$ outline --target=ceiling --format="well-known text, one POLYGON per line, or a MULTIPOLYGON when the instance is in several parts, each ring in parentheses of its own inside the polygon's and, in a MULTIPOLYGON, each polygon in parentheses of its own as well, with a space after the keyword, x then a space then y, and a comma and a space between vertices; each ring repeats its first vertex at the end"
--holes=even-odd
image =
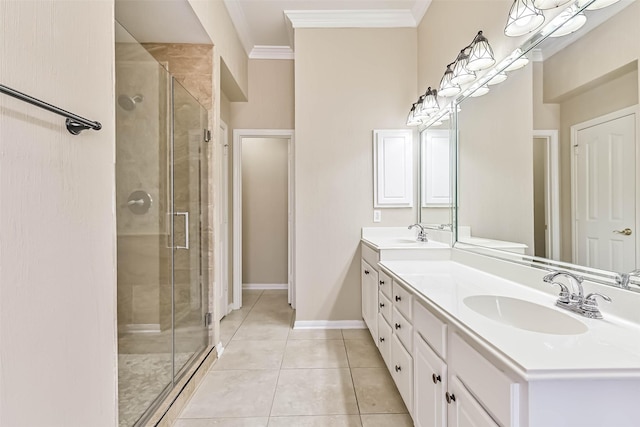
POLYGON ((225 4, 247 54, 252 58, 293 58, 293 27, 417 27, 432 0, 224 0, 225 4))

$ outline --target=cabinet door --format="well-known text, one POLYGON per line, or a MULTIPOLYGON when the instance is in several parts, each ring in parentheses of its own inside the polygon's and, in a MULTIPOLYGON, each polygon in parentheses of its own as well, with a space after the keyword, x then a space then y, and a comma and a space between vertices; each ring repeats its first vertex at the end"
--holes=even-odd
POLYGON ((391 352, 391 372, 401 396, 408 410, 409 414, 412 414, 413 404, 413 360, 411 356, 404 347, 396 335, 392 335, 391 352))
POLYGON ((446 427, 447 423, 447 404, 445 398, 445 392, 447 389, 447 366, 417 333, 414 337, 415 346, 414 351, 414 421, 416 427, 446 427))
POLYGON ((450 402, 448 405, 448 418, 450 427, 498 427, 498 425, 488 414, 470 393, 466 389, 457 377, 453 376, 450 380, 449 389, 450 402))
POLYGON ((377 271, 370 266, 366 261, 362 260, 361 278, 362 288, 362 316, 375 342, 377 343, 377 324, 378 302, 378 288, 377 290, 378 275, 377 271))
POLYGON ((413 130, 407 129, 399 130, 374 130, 374 207, 413 207, 413 198, 414 194, 413 187, 413 130))

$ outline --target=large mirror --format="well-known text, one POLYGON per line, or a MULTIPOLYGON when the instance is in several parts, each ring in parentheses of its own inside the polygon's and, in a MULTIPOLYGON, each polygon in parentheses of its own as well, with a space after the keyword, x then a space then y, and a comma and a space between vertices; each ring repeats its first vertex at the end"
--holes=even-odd
POLYGON ((604 283, 614 284, 616 274, 640 268, 640 151, 637 147, 639 127, 639 94, 638 61, 640 54, 640 1, 623 0, 604 9, 582 11, 587 19, 583 28, 562 37, 534 36, 522 47, 530 61, 525 67, 509 73, 506 81, 492 87, 488 94, 478 97, 468 96, 458 101, 457 126, 458 162, 455 219, 457 234, 457 246, 539 266, 572 267, 604 283))

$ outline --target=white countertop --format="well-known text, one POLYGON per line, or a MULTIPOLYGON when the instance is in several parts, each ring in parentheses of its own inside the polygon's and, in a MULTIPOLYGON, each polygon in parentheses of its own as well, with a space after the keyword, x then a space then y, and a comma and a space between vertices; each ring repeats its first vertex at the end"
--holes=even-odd
POLYGON ((436 234, 437 230, 426 230, 429 238, 429 242, 423 242, 417 241, 417 230, 411 230, 406 227, 366 227, 362 229, 362 241, 366 244, 377 250, 396 249, 450 249, 451 245, 434 240, 429 234, 431 233, 436 234))
POLYGON ((527 380, 554 378, 640 378, 640 326, 606 313, 604 320, 589 319, 559 308, 555 306, 556 297, 479 270, 451 261, 382 261, 381 265, 385 271, 415 290, 427 302, 434 306, 454 324, 477 339, 486 349, 509 364, 512 368, 527 380), (516 298, 535 303, 566 314, 588 326, 587 332, 576 335, 559 335, 528 331, 492 320, 472 310, 463 303, 464 298, 476 295, 496 295, 516 298))

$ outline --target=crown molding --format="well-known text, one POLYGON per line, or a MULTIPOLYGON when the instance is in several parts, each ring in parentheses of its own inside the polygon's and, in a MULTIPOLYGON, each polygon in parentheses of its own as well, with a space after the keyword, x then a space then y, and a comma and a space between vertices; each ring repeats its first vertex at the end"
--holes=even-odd
POLYGON ((247 20, 241 6, 237 0, 224 0, 224 3, 234 26, 241 43, 248 56, 253 48, 254 44, 247 20))
POLYGON ((417 22, 412 12, 408 10, 285 10, 284 13, 291 23, 294 28, 408 28, 413 28, 417 26, 417 22))
POLYGON ((295 56, 293 51, 291 47, 287 46, 265 46, 255 45, 249 55, 249 59, 266 59, 289 60, 293 60, 295 56))

